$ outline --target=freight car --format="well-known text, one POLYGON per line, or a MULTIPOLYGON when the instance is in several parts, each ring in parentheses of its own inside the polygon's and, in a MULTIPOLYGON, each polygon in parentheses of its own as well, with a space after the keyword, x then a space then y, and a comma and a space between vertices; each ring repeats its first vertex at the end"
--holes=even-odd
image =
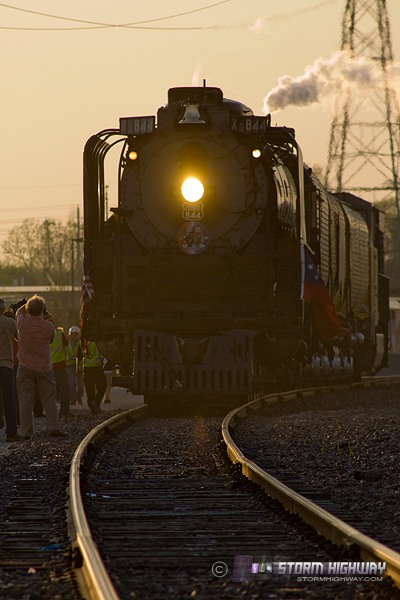
POLYGON ((87 140, 84 152, 85 290, 82 306, 83 331, 86 339, 95 340, 104 356, 119 367, 120 380, 151 403, 173 398, 244 398, 285 384, 298 385, 315 378, 358 377, 383 365, 387 356, 388 281, 384 274, 384 253, 379 211, 363 199, 348 193, 329 193, 303 161, 293 128, 271 126, 270 116, 257 116, 243 103, 225 99, 219 87, 197 87, 179 87, 168 90, 168 102, 153 116, 120 118, 120 128, 105 130, 87 140), (119 164, 118 202, 106 212, 105 156, 118 142, 122 145, 119 164))

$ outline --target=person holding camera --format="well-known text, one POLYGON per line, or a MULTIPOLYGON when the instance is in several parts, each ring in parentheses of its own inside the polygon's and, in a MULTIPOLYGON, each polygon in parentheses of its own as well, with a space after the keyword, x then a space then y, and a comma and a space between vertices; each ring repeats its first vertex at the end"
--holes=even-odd
POLYGON ((58 414, 56 400, 56 381, 52 365, 50 346, 55 334, 55 325, 48 319, 52 316, 47 312, 45 301, 42 297, 35 295, 29 299, 25 305, 19 308, 16 317, 19 339, 19 362, 17 374, 17 384, 20 407, 20 424, 22 439, 29 439, 33 434, 33 409, 36 389, 46 414, 46 426, 51 437, 66 437, 65 433, 58 428, 58 414))
POLYGON ((0 297, 0 387, 3 403, 3 408, 6 425, 6 442, 20 441, 21 438, 17 431, 17 417, 13 367, 14 361, 13 340, 18 337, 15 321, 5 316, 6 306, 4 299, 0 297))

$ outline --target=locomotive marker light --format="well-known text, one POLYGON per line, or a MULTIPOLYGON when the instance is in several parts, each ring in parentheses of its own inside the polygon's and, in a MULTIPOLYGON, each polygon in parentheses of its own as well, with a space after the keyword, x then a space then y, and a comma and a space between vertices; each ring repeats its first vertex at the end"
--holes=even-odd
POLYGON ((194 203, 199 201, 203 197, 204 193, 204 187, 201 181, 194 177, 188 177, 183 183, 181 187, 181 192, 184 199, 189 202, 194 203))
POLYGON ((134 150, 133 149, 128 152, 128 156, 129 160, 133 161, 137 160, 138 156, 138 153, 134 150))

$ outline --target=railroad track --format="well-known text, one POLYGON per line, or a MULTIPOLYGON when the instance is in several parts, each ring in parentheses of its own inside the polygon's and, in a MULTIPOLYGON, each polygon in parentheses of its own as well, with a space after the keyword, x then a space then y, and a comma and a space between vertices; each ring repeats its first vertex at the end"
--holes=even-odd
MULTIPOLYGON (((243 455, 232 439, 231 432, 236 422, 264 404, 315 393, 315 390, 302 390, 263 398, 230 413, 222 424, 223 445, 235 467, 227 467, 219 450, 210 455, 210 440, 217 438, 218 420, 146 419, 146 409, 136 409, 114 417, 94 430, 82 443, 74 455, 70 477, 71 518, 76 534, 73 557, 81 583, 94 598, 181 598, 183 594, 195 597, 235 597, 246 592, 249 597, 259 598, 261 593, 274 593, 277 599, 291 593, 297 598, 308 597, 318 589, 318 583, 298 584, 295 579, 269 577, 265 572, 265 564, 289 560, 322 562, 348 560, 386 562, 386 573, 400 585, 400 556, 338 519, 267 474, 243 455), (324 536, 343 548, 321 543, 321 536, 301 524, 297 516, 288 519, 287 514, 261 490, 284 505, 292 513, 298 515, 324 536), (200 452, 199 464, 187 464, 188 448, 175 454, 176 446, 183 448, 188 435, 188 445, 200 452), (240 568, 250 556, 260 573, 244 575, 240 568), (208 440, 208 456, 201 455, 203 440, 208 440), (258 486, 247 484, 239 472, 258 486), (116 467, 114 455, 124 458, 116 467), (123 429, 134 421, 134 430, 123 429), (219 577, 226 568, 228 572, 227 578, 219 577), (168 439, 173 439, 173 447, 168 447, 168 439), (87 514, 92 521, 89 529, 87 514)), ((324 582, 317 597, 340 598, 341 586, 324 582)), ((356 583, 352 597, 366 597, 365 584, 356 583)), ((396 597, 388 579, 379 588, 396 597)), ((362 385, 373 385, 372 380, 362 385)))
MULTIPOLYGON (((355 527, 334 516, 328 511, 320 506, 320 498, 314 503, 267 473, 243 454, 234 441, 231 434, 237 422, 266 405, 271 404, 284 400, 288 402, 292 399, 297 399, 325 391, 330 392, 336 388, 327 387, 323 390, 298 390, 283 394, 274 394, 258 400, 232 411, 226 418, 222 426, 222 431, 228 454, 233 463, 239 465, 244 476, 258 485, 267 492, 269 496, 276 498, 289 511, 298 515, 316 530, 335 544, 352 549, 360 560, 367 561, 384 561, 387 565, 386 574, 391 577, 397 587, 400 587, 400 554, 362 533, 355 527)), ((361 384, 354 384, 348 387, 356 389, 371 386, 400 384, 400 377, 383 378, 366 378, 361 384)), ((319 492, 308 488, 303 492, 309 496, 314 495, 318 497, 319 492)), ((295 483, 291 476, 288 481, 295 483)), ((299 482, 303 489, 304 484, 299 482)))

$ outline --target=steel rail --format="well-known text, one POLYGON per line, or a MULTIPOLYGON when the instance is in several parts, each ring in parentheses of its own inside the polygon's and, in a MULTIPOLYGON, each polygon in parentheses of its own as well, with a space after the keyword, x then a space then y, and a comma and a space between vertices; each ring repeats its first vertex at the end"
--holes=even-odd
POLYGON ((323 388, 317 388, 301 389, 288 392, 270 394, 231 411, 225 418, 221 427, 222 436, 225 443, 228 456, 232 463, 241 465, 242 474, 254 483, 260 485, 270 497, 277 499, 289 511, 300 516, 305 522, 313 527, 318 533, 331 540, 334 544, 352 549, 357 548, 361 559, 367 561, 375 560, 387 562, 385 574, 391 577, 395 585, 400 589, 400 554, 383 544, 364 534, 290 488, 262 469, 255 463, 246 457, 232 439, 230 431, 234 426, 236 422, 265 405, 331 391, 363 387, 391 385, 400 382, 400 377, 381 377, 376 380, 369 378, 359 383, 337 386, 327 386, 323 388))
POLYGON ((90 449, 103 435, 107 435, 110 430, 121 428, 127 420, 128 422, 146 417, 147 407, 140 407, 135 409, 131 409, 115 416, 97 426, 85 437, 76 450, 72 459, 69 480, 69 500, 70 534, 72 541, 73 552, 79 586, 84 593, 84 597, 99 600, 119 600, 119 596, 116 591, 94 541, 86 516, 81 493, 80 476, 82 464, 90 449))

